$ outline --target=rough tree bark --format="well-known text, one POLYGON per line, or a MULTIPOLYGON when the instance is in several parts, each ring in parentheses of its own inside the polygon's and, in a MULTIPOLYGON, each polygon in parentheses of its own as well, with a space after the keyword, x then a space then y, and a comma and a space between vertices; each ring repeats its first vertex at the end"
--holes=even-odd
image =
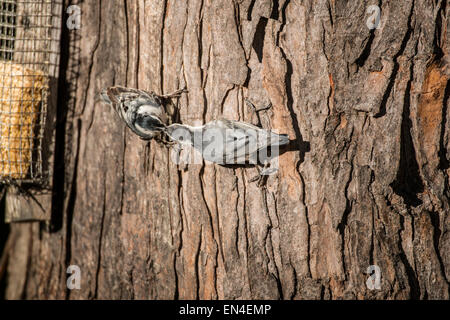
POLYGON ((408 299, 449 299, 450 272, 449 161, 450 157, 449 62, 449 4, 444 0, 377 1, 307 0, 288 1, 240 0, 139 0, 105 1, 81 0, 82 22, 81 30, 63 30, 59 105, 51 229, 38 222, 11 224, 6 297, 34 299, 104 299, 408 299), (273 107, 263 123, 296 140, 297 150, 286 152, 279 159, 280 172, 269 178, 266 190, 248 181, 257 173, 256 168, 226 168, 212 164, 177 166, 170 158, 170 151, 154 142, 147 144, 130 132, 110 109, 98 101, 99 90, 115 84, 167 93, 186 86, 190 92, 179 100, 182 123, 195 124, 222 117, 252 122, 251 112, 244 102, 245 97, 262 106, 272 101, 273 107), (81 290, 66 289, 66 267, 77 264, 81 269, 81 290), (381 289, 371 291, 366 285, 368 266, 377 264, 381 271, 381 289), (365 25, 371 14, 365 11, 371 4, 381 7, 380 28, 371 30, 365 25))

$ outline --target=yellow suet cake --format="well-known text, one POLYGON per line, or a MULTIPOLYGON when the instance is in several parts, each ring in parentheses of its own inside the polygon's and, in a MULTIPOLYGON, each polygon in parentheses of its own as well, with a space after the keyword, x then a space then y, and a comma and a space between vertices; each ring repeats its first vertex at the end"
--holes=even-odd
POLYGON ((37 137, 35 130, 39 117, 44 91, 48 85, 47 78, 42 71, 32 70, 23 66, 9 62, 0 62, 0 173, 0 179, 22 179, 28 176, 33 156, 33 143, 37 137))

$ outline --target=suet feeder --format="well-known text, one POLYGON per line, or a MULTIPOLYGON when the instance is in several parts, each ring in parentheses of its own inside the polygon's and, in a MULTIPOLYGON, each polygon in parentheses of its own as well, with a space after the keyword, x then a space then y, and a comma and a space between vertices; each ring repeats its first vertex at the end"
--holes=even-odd
POLYGON ((58 59, 58 45, 55 41, 55 28, 60 22, 56 20, 55 1, 51 0, 0 0, 0 182, 4 184, 44 184, 48 178, 48 174, 44 156, 45 144, 50 142, 45 141, 48 107, 52 85, 55 79, 58 59))

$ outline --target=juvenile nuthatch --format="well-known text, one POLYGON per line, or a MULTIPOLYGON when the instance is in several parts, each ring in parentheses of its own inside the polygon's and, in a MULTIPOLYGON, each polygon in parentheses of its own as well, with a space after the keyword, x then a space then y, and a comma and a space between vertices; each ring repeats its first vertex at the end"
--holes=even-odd
POLYGON ((163 131, 166 125, 171 124, 174 116, 174 111, 168 109, 169 103, 167 99, 180 96, 185 90, 179 90, 173 93, 166 95, 159 95, 155 93, 137 89, 116 86, 102 90, 101 96, 104 101, 112 106, 121 119, 126 123, 129 128, 143 140, 149 140, 154 138, 158 141, 165 143, 163 131))

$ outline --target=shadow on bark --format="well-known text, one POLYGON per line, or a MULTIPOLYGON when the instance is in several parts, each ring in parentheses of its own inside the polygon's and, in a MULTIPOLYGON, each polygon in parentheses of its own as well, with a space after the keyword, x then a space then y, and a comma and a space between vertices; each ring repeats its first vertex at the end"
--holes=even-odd
POLYGON ((424 191, 424 186, 419 173, 419 167, 416 158, 416 152, 412 141, 411 130, 412 125, 410 117, 410 103, 411 81, 409 81, 407 85, 405 93, 401 129, 401 140, 399 168, 396 178, 392 185, 394 192, 401 196, 407 205, 416 207, 423 202, 416 196, 424 191))

